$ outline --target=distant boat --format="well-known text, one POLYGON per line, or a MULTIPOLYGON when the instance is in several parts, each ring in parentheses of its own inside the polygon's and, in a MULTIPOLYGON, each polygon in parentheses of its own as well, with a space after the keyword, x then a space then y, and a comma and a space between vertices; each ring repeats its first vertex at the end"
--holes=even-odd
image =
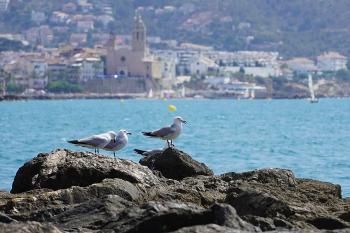
POLYGON ((310 94, 310 100, 309 98, 310 103, 318 103, 318 99, 315 96, 313 83, 313 79, 311 74, 309 74, 308 77, 308 83, 310 94))
POLYGON ((181 92, 181 97, 184 98, 186 97, 186 93, 185 88, 183 85, 181 92))
POLYGON ((153 98, 153 89, 150 89, 147 96, 149 98, 153 98))

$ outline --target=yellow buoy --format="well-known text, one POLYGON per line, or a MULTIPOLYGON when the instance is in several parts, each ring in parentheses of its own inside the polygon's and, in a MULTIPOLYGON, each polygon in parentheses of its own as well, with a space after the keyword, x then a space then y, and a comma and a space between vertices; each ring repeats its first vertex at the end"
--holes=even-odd
POLYGON ((177 110, 176 106, 172 105, 168 105, 168 110, 171 111, 176 111, 177 110))

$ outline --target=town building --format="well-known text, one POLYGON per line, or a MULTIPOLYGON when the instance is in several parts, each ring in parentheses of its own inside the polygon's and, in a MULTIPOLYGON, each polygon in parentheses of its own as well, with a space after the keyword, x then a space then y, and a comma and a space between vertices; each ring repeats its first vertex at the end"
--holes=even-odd
POLYGON ((191 65, 192 61, 196 59, 200 56, 200 52, 199 51, 187 49, 188 50, 181 50, 177 51, 177 74, 180 75, 189 75, 191 72, 191 65))
POLYGON ((69 76, 66 62, 63 61, 63 60, 55 58, 51 58, 53 59, 48 60, 48 76, 49 82, 57 81, 62 80, 68 79, 69 76))
POLYGON ((320 71, 330 71, 332 72, 337 71, 343 69, 347 69, 347 57, 340 54, 336 52, 327 52, 329 53, 325 53, 317 57, 317 66, 320 71))
POLYGON ((62 6, 62 11, 66 13, 72 13, 76 12, 77 8, 76 4, 75 4, 71 2, 67 3, 62 6))
POLYGON ((41 26, 40 27, 39 34, 40 44, 46 46, 50 46, 54 38, 54 36, 53 32, 50 27, 51 26, 45 25, 41 26))
POLYGON ((159 62, 158 63, 150 53, 146 41, 146 27, 141 17, 138 13, 134 20, 134 25, 132 35, 131 43, 131 47, 127 46, 116 46, 115 41, 115 37, 112 35, 106 47, 107 51, 106 63, 107 71, 107 75, 110 77, 135 77, 155 79, 161 79, 161 68, 159 62))
POLYGON ((173 88, 171 87, 176 84, 176 70, 177 58, 176 51, 168 50, 155 50, 157 51, 152 51, 153 56, 156 57, 157 61, 160 63, 161 69, 161 78, 162 76, 161 82, 161 86, 164 88, 169 89, 173 88))
POLYGON ((0 0, 0 12, 4 12, 7 11, 9 3, 10 3, 10 0, 0 0))
POLYGON ((70 37, 70 44, 76 47, 78 47, 82 45, 85 45, 87 42, 87 34, 85 33, 72 33, 70 37))
POLYGON ((40 11, 32 11, 31 14, 31 19, 34 23, 39 24, 40 24, 46 21, 47 18, 46 17, 45 13, 40 11))
POLYGON ((216 73, 218 70, 219 66, 212 60, 202 55, 192 60, 190 64, 190 74, 193 75, 202 76, 208 74, 208 72, 212 72, 216 73))
POLYGON ((94 29, 94 21, 92 20, 80 20, 76 22, 78 23, 77 24, 76 26, 78 31, 81 32, 88 32, 94 29))
POLYGON ((297 57, 286 61, 285 63, 296 75, 305 74, 314 73, 318 71, 318 69, 313 60, 303 57, 297 57))
POLYGON ((66 24, 69 19, 69 15, 63 12, 59 11, 54 11, 51 16, 50 19, 50 21, 51 23, 60 25, 62 24, 66 24))
POLYGON ((70 64, 69 70, 68 74, 70 75, 70 80, 73 82, 78 83, 82 83, 98 78, 103 78, 103 63, 101 59, 100 58, 92 57, 89 57, 85 58, 79 58, 75 59, 74 63, 70 64))

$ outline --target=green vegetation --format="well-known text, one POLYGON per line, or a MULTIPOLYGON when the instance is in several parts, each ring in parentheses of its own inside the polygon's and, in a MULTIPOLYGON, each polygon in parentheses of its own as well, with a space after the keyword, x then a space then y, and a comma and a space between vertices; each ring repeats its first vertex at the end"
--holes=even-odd
POLYGON ((49 83, 47 87, 47 90, 52 93, 80 93, 83 91, 82 87, 76 84, 72 84, 66 81, 55 81, 50 83, 49 83))
POLYGON ((15 94, 23 93, 25 89, 23 86, 15 84, 16 83, 10 82, 8 84, 7 82, 6 89, 8 93, 17 93, 15 94))

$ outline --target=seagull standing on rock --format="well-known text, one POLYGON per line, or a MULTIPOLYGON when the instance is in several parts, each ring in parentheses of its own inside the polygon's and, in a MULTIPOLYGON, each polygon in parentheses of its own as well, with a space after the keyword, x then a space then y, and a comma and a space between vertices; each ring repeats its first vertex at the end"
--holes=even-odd
POLYGON ((71 140, 67 142, 73 144, 75 144, 74 145, 83 147, 95 149, 95 153, 99 153, 99 149, 102 149, 112 141, 116 142, 116 133, 113 131, 108 131, 108 132, 96 135, 93 135, 89 137, 75 140, 71 140))
POLYGON ((172 125, 170 126, 164 127, 160 129, 150 132, 141 132, 146 136, 159 138, 163 140, 166 140, 167 142, 168 147, 170 147, 174 146, 173 141, 175 139, 181 134, 182 128, 182 123, 186 124, 187 123, 182 117, 178 116, 174 118, 174 121, 172 125))
POLYGON ((111 141, 103 148, 102 149, 109 151, 113 151, 113 154, 115 158, 115 152, 120 150, 125 147, 128 142, 128 135, 131 135, 131 133, 125 130, 120 130, 115 138, 116 139, 111 141))

